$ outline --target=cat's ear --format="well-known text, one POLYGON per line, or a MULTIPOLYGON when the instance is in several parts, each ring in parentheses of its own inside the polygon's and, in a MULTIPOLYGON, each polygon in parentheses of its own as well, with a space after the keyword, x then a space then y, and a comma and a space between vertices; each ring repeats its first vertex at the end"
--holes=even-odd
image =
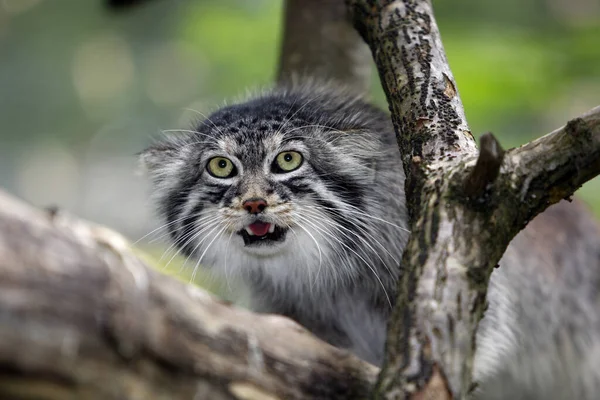
POLYGON ((165 164, 170 162, 176 155, 176 149, 169 143, 155 143, 138 154, 141 166, 144 170, 150 172, 158 168, 162 168, 165 164))
POLYGON ((152 145, 145 150, 139 153, 140 164, 142 173, 149 176, 156 182, 158 182, 173 176, 176 172, 183 160, 178 147, 173 143, 168 141, 164 141, 152 145))

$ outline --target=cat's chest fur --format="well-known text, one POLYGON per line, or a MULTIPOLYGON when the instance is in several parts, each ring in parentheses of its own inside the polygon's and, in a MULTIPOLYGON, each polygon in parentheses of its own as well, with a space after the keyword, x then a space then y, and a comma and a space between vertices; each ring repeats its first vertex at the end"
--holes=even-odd
POLYGON ((273 291, 273 286, 258 282, 254 282, 251 286, 251 306, 255 311, 285 315, 298 322, 323 340, 338 347, 345 348, 363 359, 377 365, 382 361, 386 334, 386 328, 391 309, 384 298, 377 299, 358 288, 316 293, 315 291, 307 293, 289 292, 286 297, 273 291))

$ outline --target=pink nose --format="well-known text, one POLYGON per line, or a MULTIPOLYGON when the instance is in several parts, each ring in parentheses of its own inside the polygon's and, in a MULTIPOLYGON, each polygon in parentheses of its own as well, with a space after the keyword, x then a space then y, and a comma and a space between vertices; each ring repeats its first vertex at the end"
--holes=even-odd
POLYGON ((267 203, 264 199, 260 198, 252 198, 243 202, 243 208, 247 210, 248 212, 252 214, 256 214, 260 213, 267 207, 267 203))

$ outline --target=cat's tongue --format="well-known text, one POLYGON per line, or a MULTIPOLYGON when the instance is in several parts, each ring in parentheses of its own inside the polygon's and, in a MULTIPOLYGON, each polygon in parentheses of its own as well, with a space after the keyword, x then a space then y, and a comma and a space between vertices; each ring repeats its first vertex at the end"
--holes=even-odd
POLYGON ((248 228, 257 236, 263 236, 267 234, 269 230, 271 224, 258 221, 249 225, 248 228))

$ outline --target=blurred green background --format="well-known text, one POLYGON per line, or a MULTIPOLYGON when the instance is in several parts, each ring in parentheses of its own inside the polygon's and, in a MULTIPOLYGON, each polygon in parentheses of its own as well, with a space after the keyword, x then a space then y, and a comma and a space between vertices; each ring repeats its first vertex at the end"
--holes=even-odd
MULTIPOLYGON (((120 13, 109 12, 101 0, 0 0, 0 186, 38 206, 56 205, 119 230, 135 240, 157 227, 148 198, 145 179, 137 174, 136 154, 164 129, 186 128, 195 115, 192 109, 207 113, 241 92, 272 83, 276 68, 282 24, 282 0, 154 0, 120 13)), ((500 2, 473 0, 433 1, 444 43, 474 134, 493 131, 507 148, 517 146, 563 125, 566 121, 600 104, 600 0, 505 0, 500 2)), ((600 179, 586 184, 578 193, 600 216, 600 179)), ((385 107, 383 95, 374 78, 374 101, 385 107)))

